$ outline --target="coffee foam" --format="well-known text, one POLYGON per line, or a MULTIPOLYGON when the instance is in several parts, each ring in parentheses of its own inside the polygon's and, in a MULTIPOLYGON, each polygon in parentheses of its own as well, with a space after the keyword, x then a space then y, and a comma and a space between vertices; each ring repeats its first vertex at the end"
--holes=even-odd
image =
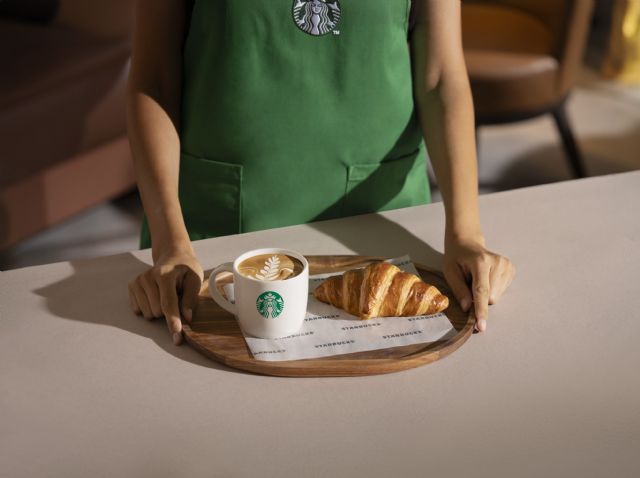
POLYGON ((263 254, 254 256, 244 260, 238 267, 238 271, 244 276, 264 281, 285 280, 296 276, 302 272, 303 266, 299 260, 285 254, 275 254, 263 254))

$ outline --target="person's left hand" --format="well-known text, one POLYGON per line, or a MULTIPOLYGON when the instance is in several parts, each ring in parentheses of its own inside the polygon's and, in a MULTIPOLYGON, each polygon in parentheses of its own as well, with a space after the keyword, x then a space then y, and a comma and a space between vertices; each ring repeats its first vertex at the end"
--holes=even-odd
POLYGON ((473 303, 476 317, 476 330, 482 332, 486 330, 488 315, 488 305, 496 303, 511 283, 515 274, 515 267, 509 259, 486 249, 484 240, 481 236, 472 238, 456 239, 447 238, 445 242, 444 273, 446 279, 463 310, 467 313, 473 303))

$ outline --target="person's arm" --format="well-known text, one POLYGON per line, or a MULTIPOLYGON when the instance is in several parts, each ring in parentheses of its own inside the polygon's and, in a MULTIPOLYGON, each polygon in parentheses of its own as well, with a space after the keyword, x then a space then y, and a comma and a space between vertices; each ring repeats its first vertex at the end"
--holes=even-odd
POLYGON ((473 302, 477 321, 476 329, 485 331, 489 304, 496 302, 511 282, 515 270, 510 260, 486 249, 480 223, 478 205, 478 183, 473 104, 462 46, 460 1, 442 0, 417 0, 418 16, 410 40, 414 73, 414 95, 429 154, 443 198, 446 216, 444 274, 463 309, 469 310, 473 302))
POLYGON ((151 234, 154 266, 130 282, 129 291, 132 310, 148 319, 164 316, 176 346, 182 341, 181 317, 191 320, 202 281, 203 271, 194 254, 184 222, 178 197, 178 183, 180 148, 180 121, 182 50, 188 15, 189 0, 138 0, 127 100, 127 125, 137 182, 151 234))

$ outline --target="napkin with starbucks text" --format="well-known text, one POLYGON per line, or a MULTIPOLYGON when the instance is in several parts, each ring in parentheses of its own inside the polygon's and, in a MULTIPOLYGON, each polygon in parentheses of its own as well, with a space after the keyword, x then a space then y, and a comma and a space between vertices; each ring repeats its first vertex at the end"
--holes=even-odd
MULTIPOLYGON (((456 331, 447 317, 442 313, 429 316, 375 318, 364 321, 340 309, 318 301, 313 295, 313 291, 326 278, 341 273, 330 273, 310 276, 307 312, 303 325, 296 334, 281 339, 263 339, 244 334, 247 345, 255 359, 265 361, 279 361, 315 358, 388 348, 447 339, 455 335, 456 331)), ((419 274, 408 255, 386 261, 398 266, 402 271, 419 274)), ((233 301, 233 283, 225 286, 225 294, 233 301)))

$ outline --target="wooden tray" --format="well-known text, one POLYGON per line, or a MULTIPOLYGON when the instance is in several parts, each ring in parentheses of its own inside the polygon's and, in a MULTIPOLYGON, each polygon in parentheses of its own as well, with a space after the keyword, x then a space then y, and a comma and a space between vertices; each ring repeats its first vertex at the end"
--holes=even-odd
MULTIPOLYGON (((451 353, 460 347, 472 334, 475 320, 469 314, 462 311, 442 276, 426 267, 415 264, 425 281, 435 285, 450 298, 450 307, 444 312, 458 332, 453 338, 425 344, 420 344, 313 359, 271 362, 255 360, 247 346, 234 316, 220 307, 210 298, 206 280, 201 291, 199 306, 191 324, 184 323, 183 328, 186 341, 199 352, 230 367, 266 375, 296 377, 325 376, 357 376, 390 373, 407 369, 433 362, 451 353)), ((340 271, 363 266, 381 258, 358 256, 306 256, 309 262, 311 274, 340 271)), ((231 280, 231 274, 218 276, 217 283, 218 287, 231 280)))

